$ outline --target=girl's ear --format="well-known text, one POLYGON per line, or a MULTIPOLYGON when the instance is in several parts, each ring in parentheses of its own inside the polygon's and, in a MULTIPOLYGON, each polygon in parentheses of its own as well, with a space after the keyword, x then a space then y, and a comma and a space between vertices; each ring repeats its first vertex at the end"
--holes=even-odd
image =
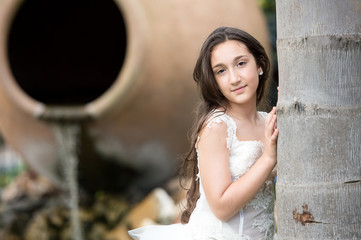
POLYGON ((263 75, 263 73, 262 68, 259 68, 259 75, 263 75))

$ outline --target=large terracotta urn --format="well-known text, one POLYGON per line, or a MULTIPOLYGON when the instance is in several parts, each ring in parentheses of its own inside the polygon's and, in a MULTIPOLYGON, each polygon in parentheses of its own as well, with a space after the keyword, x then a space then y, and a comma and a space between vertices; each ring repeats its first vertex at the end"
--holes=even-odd
POLYGON ((188 135, 192 122, 193 111, 198 100, 196 85, 191 76, 202 42, 211 31, 220 26, 231 26, 241 28, 251 33, 269 50, 268 33, 264 17, 255 0, 196 0, 66 0, 60 1, 38 0, 0 0, 0 131, 8 145, 18 152, 32 169, 60 186, 64 179, 59 163, 58 144, 54 132, 54 126, 69 123, 80 125, 81 133, 77 136, 79 157, 78 176, 81 184, 92 191, 101 189, 123 191, 133 188, 149 189, 161 183, 177 172, 181 157, 189 147, 188 135))

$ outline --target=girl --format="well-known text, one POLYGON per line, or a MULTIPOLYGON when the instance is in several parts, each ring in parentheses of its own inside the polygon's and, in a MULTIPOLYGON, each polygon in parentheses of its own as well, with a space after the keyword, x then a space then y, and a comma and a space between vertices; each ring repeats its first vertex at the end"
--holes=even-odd
POLYGON ((129 231, 130 236, 136 239, 171 240, 169 239, 190 240, 216 239, 220 240, 257 239, 272 239, 274 235, 274 221, 273 170, 276 164, 276 152, 278 132, 276 125, 276 111, 275 106, 269 114, 257 111, 257 104, 261 101, 269 71, 269 60, 264 49, 257 40, 247 33, 241 30, 233 28, 221 27, 212 32, 203 44, 193 75, 196 82, 200 87, 202 102, 197 114, 197 120, 193 133, 192 148, 184 160, 181 177, 191 177, 192 181, 187 194, 187 206, 182 215, 182 224, 176 224, 165 226, 149 226, 129 231))

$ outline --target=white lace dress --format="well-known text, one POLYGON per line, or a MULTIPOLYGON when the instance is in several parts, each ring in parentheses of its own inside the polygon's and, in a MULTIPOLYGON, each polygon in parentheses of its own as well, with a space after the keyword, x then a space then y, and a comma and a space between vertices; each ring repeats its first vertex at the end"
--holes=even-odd
MULTIPOLYGON (((129 231, 129 235, 135 239, 148 240, 232 240, 266 240, 273 239, 275 228, 273 183, 272 178, 265 182, 255 197, 249 203, 227 222, 222 222, 214 215, 209 206, 202 186, 202 179, 200 179, 200 197, 192 214, 188 224, 176 224, 160 226, 147 226, 129 231)), ((206 126, 211 128, 213 124, 224 122, 227 126, 228 131, 227 146, 229 150, 229 164, 232 180, 235 181, 248 171, 252 166, 261 156, 263 152, 263 143, 259 141, 239 141, 236 135, 236 125, 233 119, 226 114, 216 111, 206 126)), ((259 112, 261 116, 265 117, 266 113, 259 112)))

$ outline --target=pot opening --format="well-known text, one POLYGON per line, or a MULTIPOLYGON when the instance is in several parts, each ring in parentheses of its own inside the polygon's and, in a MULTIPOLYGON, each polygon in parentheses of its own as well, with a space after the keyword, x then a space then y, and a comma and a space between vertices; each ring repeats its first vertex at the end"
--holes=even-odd
POLYGON ((113 0, 64 0, 60 1, 38 0, 27 0, 20 5, 11 25, 8 38, 8 55, 10 67, 13 75, 20 87, 31 97, 45 104, 52 105, 78 105, 85 104, 96 99, 108 89, 116 79, 122 67, 125 58, 127 43, 125 22, 119 8, 113 0))

